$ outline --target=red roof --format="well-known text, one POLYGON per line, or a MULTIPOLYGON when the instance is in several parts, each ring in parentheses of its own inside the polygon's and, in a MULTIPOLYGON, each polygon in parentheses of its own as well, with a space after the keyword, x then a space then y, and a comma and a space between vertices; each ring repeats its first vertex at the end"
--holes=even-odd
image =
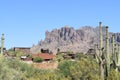
POLYGON ((40 53, 38 54, 32 54, 33 59, 34 58, 37 57, 41 57, 43 59, 52 59, 56 56, 51 54, 45 53, 40 53))

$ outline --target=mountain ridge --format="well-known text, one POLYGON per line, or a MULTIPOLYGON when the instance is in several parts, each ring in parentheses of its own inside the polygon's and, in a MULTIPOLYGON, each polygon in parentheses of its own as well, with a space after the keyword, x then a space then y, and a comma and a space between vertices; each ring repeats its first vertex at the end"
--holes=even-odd
MULTIPOLYGON (((48 31, 45 32, 45 39, 40 41, 37 45, 35 45, 31 48, 31 52, 33 53, 40 52, 41 49, 49 49, 51 52, 56 53, 57 53, 57 51, 59 48, 61 52, 63 52, 70 51, 75 53, 78 52, 86 52, 91 48, 93 48, 94 44, 98 44, 99 40, 99 28, 97 27, 94 28, 90 26, 85 26, 78 29, 74 29, 73 27, 65 26, 60 29, 54 29, 51 31, 50 32, 48 31)), ((114 33, 115 34, 115 38, 117 42, 120 42, 120 33, 115 33, 109 32, 109 36, 111 41, 111 37, 114 33)), ((104 40, 105 36, 105 27, 102 28, 103 32, 103 38, 104 36, 103 40, 104 40)))

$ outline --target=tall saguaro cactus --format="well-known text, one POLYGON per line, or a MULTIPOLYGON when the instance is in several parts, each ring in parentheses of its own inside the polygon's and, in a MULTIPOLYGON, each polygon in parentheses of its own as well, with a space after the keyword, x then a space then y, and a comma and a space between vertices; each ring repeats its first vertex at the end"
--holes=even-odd
POLYGON ((108 76, 110 68, 110 58, 109 45, 109 39, 108 26, 106 26, 106 47, 105 45, 106 49, 106 52, 105 50, 106 54, 106 76, 108 76))
POLYGON ((117 61, 117 67, 120 66, 120 44, 118 44, 118 50, 117 61))
POLYGON ((103 43, 102 30, 102 22, 99 22, 99 53, 100 61, 99 59, 100 70, 100 74, 103 80, 104 80, 104 62, 102 58, 103 52, 102 51, 103 43))
POLYGON ((116 60, 115 59, 115 54, 114 56, 115 50, 115 42, 114 35, 112 35, 112 61, 116 60))
POLYGON ((4 44, 4 34, 2 34, 1 41, 1 54, 3 54, 4 44))
POLYGON ((116 68, 117 60, 117 44, 115 42, 114 47, 114 51, 113 60, 115 65, 114 65, 116 68))
POLYGON ((118 48, 118 52, 117 49, 117 45, 114 38, 115 35, 112 35, 112 60, 113 64, 112 62, 114 68, 116 69, 116 66, 118 61, 117 56, 118 58, 117 54, 119 53, 119 45, 118 48))
MULTIPOLYGON (((100 47, 99 45, 100 50, 100 52, 103 46, 103 42, 102 31, 102 22, 99 22, 99 43, 100 47)), ((100 54, 102 54, 101 52, 100 54)))
POLYGON ((97 45, 95 45, 95 52, 98 60, 100 73, 102 80, 104 80, 104 65, 105 61, 102 56, 103 56, 103 49, 102 51, 103 44, 102 31, 102 25, 101 27, 102 22, 99 22, 99 46, 97 45))
POLYGON ((115 43, 114 48, 113 61, 114 68, 115 68, 117 72, 118 70, 119 65, 120 67, 120 44, 118 44, 118 47, 115 43))

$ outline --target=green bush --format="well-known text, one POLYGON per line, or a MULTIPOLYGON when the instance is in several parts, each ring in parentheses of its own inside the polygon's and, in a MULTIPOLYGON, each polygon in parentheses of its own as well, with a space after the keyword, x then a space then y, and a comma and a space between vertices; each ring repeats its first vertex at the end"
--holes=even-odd
POLYGON ((77 62, 70 61, 66 60, 64 60, 60 62, 58 66, 59 71, 60 69, 60 73, 62 73, 65 77, 69 77, 71 75, 70 71, 70 67, 75 65, 77 62))
POLYGON ((25 73, 27 72, 23 72, 20 70, 20 66, 22 65, 18 66, 16 66, 20 64, 18 63, 21 63, 16 60, 10 59, 3 56, 0 56, 0 80, 27 80, 25 78, 27 77, 23 75, 27 74, 25 73))
POLYGON ((42 58, 38 57, 37 57, 32 60, 35 62, 42 62, 44 60, 42 58))
POLYGON ((101 80, 99 74, 99 68, 98 64, 94 61, 94 58, 93 60, 89 60, 89 58, 84 57, 86 58, 81 58, 81 60, 75 61, 64 60, 59 63, 58 68, 59 72, 65 76, 65 77, 69 77, 70 79, 68 80, 101 80))

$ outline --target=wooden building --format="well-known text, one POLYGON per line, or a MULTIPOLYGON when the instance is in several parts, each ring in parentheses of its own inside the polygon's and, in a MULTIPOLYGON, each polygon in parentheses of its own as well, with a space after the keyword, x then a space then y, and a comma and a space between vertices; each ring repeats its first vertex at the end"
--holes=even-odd
POLYGON ((30 47, 14 47, 13 51, 14 50, 15 51, 19 51, 24 53, 25 54, 30 54, 30 47))

